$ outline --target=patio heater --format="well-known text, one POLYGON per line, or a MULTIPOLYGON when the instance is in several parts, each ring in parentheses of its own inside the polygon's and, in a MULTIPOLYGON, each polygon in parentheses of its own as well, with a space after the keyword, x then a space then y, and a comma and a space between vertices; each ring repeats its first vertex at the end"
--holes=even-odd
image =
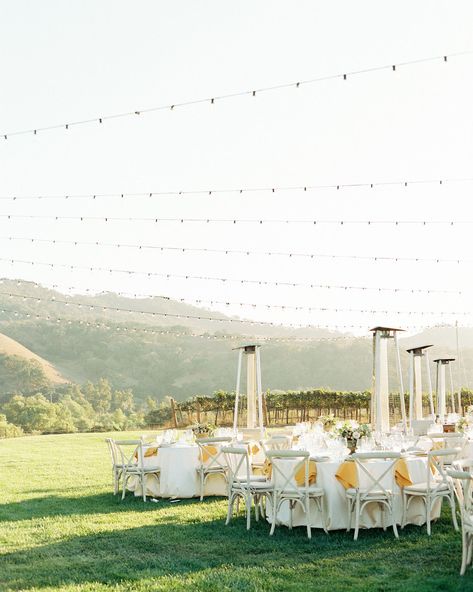
POLYGON ((263 414, 262 391, 260 350, 261 346, 252 344, 234 348, 239 351, 238 362, 236 390, 233 430, 237 431, 238 417, 239 401, 243 355, 246 359, 247 397, 247 428, 254 429, 259 427, 262 437, 263 433, 263 414))
POLYGON ((400 391, 400 400, 401 414, 404 431, 407 429, 405 403, 404 400, 404 390, 400 358, 399 346, 397 338, 397 332, 403 329, 383 327, 377 327, 370 329, 373 333, 373 385, 371 405, 372 415, 372 424, 377 432, 388 432, 390 428, 389 405, 388 347, 388 340, 393 338, 396 351, 396 360, 400 391))
POLYGON ((421 362, 423 357, 425 358, 429 391, 429 402, 431 415, 434 415, 434 411, 432 387, 429 359, 427 349, 433 346, 431 344, 411 348, 406 350, 409 354, 409 426, 411 426, 413 420, 423 420, 422 390, 422 367, 421 362))
MULTIPOLYGON (((437 412, 442 422, 445 420, 446 412, 446 378, 445 374, 446 366, 449 366, 450 380, 452 383, 452 376, 450 362, 455 361, 455 358, 439 358, 434 360, 437 365, 436 384, 437 412)), ((453 391, 453 387, 451 387, 452 402, 453 408, 453 412, 455 412, 455 399, 453 391)))

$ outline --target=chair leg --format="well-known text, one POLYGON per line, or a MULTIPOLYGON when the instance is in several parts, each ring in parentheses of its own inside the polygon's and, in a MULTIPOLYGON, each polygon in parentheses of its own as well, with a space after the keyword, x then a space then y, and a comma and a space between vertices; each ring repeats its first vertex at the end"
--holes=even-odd
POLYGON ((307 499, 305 505, 306 521, 307 529, 307 533, 308 539, 311 539, 311 531, 310 510, 310 498, 307 497, 307 499))
POLYGON ((204 475, 202 470, 200 473, 200 501, 203 501, 204 487, 204 475))
POLYGON ((392 504, 389 506, 392 522, 392 526, 395 537, 397 540, 399 537, 399 535, 395 518, 393 505, 392 504))
POLYGON ((429 495, 425 499, 426 516, 427 534, 429 537, 431 534, 431 500, 429 495))
POLYGON ((271 537, 274 533, 276 524, 276 518, 277 512, 278 502, 277 498, 275 494, 273 494, 271 503, 272 509, 272 519, 271 524, 270 535, 271 537))
POLYGON ((471 564, 472 559, 473 545, 473 535, 472 535, 468 533, 466 535, 467 547, 468 551, 467 552, 467 565, 471 564))
POLYGON ((358 496, 356 497, 355 506, 355 525, 354 540, 357 540, 359 531, 360 513, 360 500, 358 496))
POLYGON ((468 540, 468 536, 467 534, 464 530, 462 533, 462 560, 460 572, 460 575, 464 575, 465 573, 468 562, 468 553, 469 549, 468 540))
POLYGON ((386 531, 387 529, 386 525, 386 521, 385 504, 381 503, 380 504, 381 518, 383 531, 386 531))
POLYGON ((293 505, 291 500, 289 500, 289 507, 290 511, 289 522, 289 529, 292 530, 293 526, 293 505))
POLYGON ((252 497, 250 492, 246 492, 246 501, 245 499, 246 505, 246 512, 247 530, 249 530, 251 526, 251 509, 252 497))
POLYGON ((451 493, 449 497, 450 505, 451 506, 452 520, 454 527, 454 528, 458 532, 459 528, 456 516, 456 509, 454 495, 451 493))
POLYGON ((126 486, 128 479, 128 475, 124 472, 122 475, 122 501, 124 500, 126 491, 126 486))
POLYGON ((235 501, 233 495, 229 492, 228 503, 227 514, 227 518, 225 524, 226 525, 228 525, 233 515, 233 505, 235 501))
POLYGON ((402 495, 402 512, 401 525, 401 529, 404 529, 407 521, 407 496, 403 488, 402 495))

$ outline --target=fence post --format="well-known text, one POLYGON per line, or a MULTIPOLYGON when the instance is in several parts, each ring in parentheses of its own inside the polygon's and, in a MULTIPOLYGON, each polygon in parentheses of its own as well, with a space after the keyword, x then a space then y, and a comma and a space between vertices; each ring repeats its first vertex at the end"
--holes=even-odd
POLYGON ((172 397, 170 400, 172 415, 173 424, 175 429, 179 428, 178 427, 177 417, 176 410, 176 404, 174 399, 172 397))

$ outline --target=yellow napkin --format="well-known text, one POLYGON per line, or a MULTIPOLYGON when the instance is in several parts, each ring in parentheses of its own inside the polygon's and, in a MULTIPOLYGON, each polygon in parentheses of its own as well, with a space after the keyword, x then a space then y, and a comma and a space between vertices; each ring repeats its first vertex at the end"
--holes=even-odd
POLYGON ((272 465, 271 461, 268 460, 270 459, 265 459, 262 471, 264 476, 268 479, 270 479, 272 474, 272 465))
POLYGON ((432 446, 431 450, 440 450, 444 448, 445 448, 445 442, 441 440, 437 441, 434 441, 432 446))
POLYGON ((338 468, 335 476, 337 479, 345 489, 358 487, 358 475, 357 470, 356 463, 352 461, 345 461, 338 468))
MULTIPOLYGON (((313 486, 316 482, 317 476, 317 469, 315 461, 309 460, 309 469, 308 484, 313 486)), ((295 476, 295 479, 298 486, 301 487, 305 485, 305 470, 303 465, 297 472, 295 476)))
MULTIPOLYGON (((317 470, 315 461, 309 461, 309 485, 315 484, 317 476, 317 470)), ((304 486, 305 482, 305 470, 303 465, 297 472, 295 476, 296 483, 300 487, 304 486)), ((268 479, 270 479, 272 474, 272 462, 266 459, 263 466, 263 475, 268 479)))
POLYGON ((144 453, 144 457, 158 456, 158 448, 157 446, 155 447, 150 447, 146 449, 144 453))
POLYGON ((251 454, 255 455, 260 451, 260 447, 256 444, 252 444, 250 448, 250 450, 251 454))
POLYGON ((395 480, 399 487, 404 487, 413 485, 412 480, 411 482, 410 476, 407 465, 405 459, 401 458, 396 463, 394 467, 395 475, 395 480))
POLYGON ((216 456, 218 452, 217 448, 215 446, 211 445, 204 445, 201 447, 200 460, 205 463, 208 459, 209 460, 211 456, 216 456))

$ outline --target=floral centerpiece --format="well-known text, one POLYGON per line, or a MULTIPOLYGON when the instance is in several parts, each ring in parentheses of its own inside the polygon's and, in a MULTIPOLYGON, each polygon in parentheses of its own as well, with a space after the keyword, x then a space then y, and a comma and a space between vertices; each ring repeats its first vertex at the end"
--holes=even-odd
POLYGON ((348 420, 346 421, 337 423, 334 428, 335 434, 341 437, 346 438, 348 447, 352 455, 356 450, 358 440, 363 437, 369 437, 371 434, 371 427, 367 424, 360 424, 353 420, 348 420))
POLYGON ((327 414, 329 415, 323 415, 318 417, 318 423, 321 423, 325 431, 331 431, 334 427, 336 423, 335 415, 331 414, 327 414))
POLYGON ((212 437, 216 429, 216 425, 209 423, 196 423, 191 428, 193 433, 196 438, 212 437))

